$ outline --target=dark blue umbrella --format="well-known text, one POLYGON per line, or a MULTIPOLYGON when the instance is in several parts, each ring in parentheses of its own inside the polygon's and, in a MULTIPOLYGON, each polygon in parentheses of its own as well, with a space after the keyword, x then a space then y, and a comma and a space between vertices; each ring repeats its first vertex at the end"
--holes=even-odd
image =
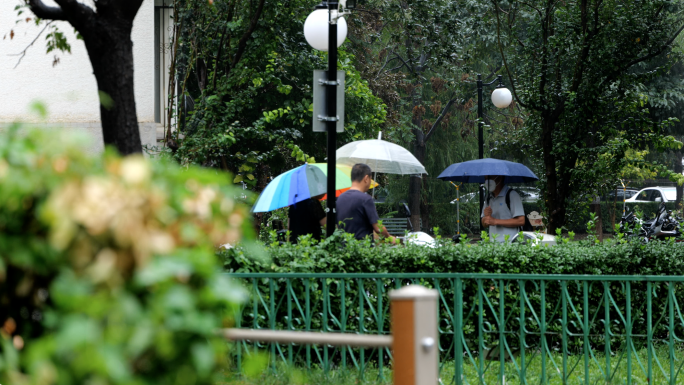
POLYGON ((484 183, 486 175, 501 175, 505 176, 505 183, 512 183, 533 182, 539 179, 530 169, 522 164, 508 161, 490 158, 485 158, 459 163, 452 164, 443 171, 437 178, 448 181, 458 181, 466 183, 484 183))

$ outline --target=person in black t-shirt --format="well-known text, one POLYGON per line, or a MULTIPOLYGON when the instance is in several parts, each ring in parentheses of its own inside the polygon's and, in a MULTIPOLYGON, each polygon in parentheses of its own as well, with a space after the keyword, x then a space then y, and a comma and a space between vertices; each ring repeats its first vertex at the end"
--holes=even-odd
POLYGON ((371 170, 369 166, 365 164, 360 163, 353 166, 351 173, 352 187, 338 197, 336 204, 338 222, 342 222, 341 227, 344 231, 354 234, 356 239, 362 239, 374 233, 389 239, 391 243, 396 243, 396 238, 392 237, 384 227, 380 229, 378 223, 378 216, 373 199, 370 195, 366 194, 370 187, 371 183, 371 170))
POLYGON ((294 243, 298 243, 298 237, 304 235, 311 234, 312 238, 320 241, 322 237, 322 233, 321 226, 325 226, 326 222, 326 215, 319 201, 324 195, 319 195, 294 204, 289 207, 288 220, 288 228, 290 231, 290 242, 294 243))

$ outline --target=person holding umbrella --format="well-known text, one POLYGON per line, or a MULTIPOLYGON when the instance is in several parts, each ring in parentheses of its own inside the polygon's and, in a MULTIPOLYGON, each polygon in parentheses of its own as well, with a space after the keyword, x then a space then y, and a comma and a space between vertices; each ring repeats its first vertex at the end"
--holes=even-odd
MULTIPOLYGON (((268 212, 289 206, 288 221, 288 229, 291 233, 290 240, 295 244, 299 236, 312 234, 313 238, 318 240, 322 239, 321 227, 326 225, 326 215, 319 201, 327 198, 327 163, 308 163, 301 166, 285 172, 274 178, 263 190, 254 204, 251 212, 255 213, 268 212)), ((336 175, 336 197, 352 187, 351 177, 352 167, 338 164, 336 175)), ((376 182, 371 180, 369 188, 379 186, 376 182)))
POLYGON ((447 181, 467 183, 485 183, 490 194, 481 203, 481 223, 483 227, 489 227, 490 235, 496 234, 496 241, 505 242, 505 235, 515 235, 521 227, 525 226, 526 219, 519 194, 508 187, 507 183, 527 183, 534 182, 539 179, 529 168, 522 164, 498 159, 487 158, 468 161, 449 165, 437 178, 447 181))
POLYGON ((289 206, 288 219, 288 229, 290 232, 290 242, 296 244, 300 236, 311 234, 313 239, 320 241, 323 235, 322 226, 326 226, 326 215, 320 202, 324 194, 309 198, 289 206))
POLYGON ((525 214, 521 199, 519 194, 504 183, 505 179, 504 175, 486 175, 485 180, 486 186, 489 192, 482 211, 481 216, 482 225, 489 228, 490 237, 499 242, 505 242, 505 235, 513 236, 519 232, 521 227, 525 224, 525 214))

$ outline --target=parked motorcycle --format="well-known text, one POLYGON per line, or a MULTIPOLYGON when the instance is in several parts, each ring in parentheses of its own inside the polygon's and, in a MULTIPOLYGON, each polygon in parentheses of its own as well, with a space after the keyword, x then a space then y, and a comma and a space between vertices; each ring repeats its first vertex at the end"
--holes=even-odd
POLYGON ((641 220, 637 218, 633 212, 629 212, 622 216, 620 223, 620 231, 631 237, 636 236, 640 238, 645 244, 653 240, 664 240, 668 238, 674 238, 679 242, 684 241, 682 238, 681 225, 684 220, 676 216, 673 216, 672 211, 668 211, 664 203, 661 203, 654 218, 641 220))

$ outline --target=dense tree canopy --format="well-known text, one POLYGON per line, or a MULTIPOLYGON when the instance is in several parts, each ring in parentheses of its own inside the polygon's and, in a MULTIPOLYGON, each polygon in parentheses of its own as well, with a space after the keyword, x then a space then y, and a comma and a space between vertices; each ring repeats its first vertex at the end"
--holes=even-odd
MULTIPOLYGON (((682 28, 678 21, 679 3, 662 0, 643 1, 627 4, 617 1, 542 2, 436 1, 407 0, 392 2, 370 0, 348 17, 349 37, 340 50, 340 68, 347 72, 345 133, 338 138, 338 146, 353 140, 374 138, 381 129, 384 139, 406 146, 427 166, 429 177, 379 177, 393 201, 407 199, 415 228, 422 222, 423 228, 445 224, 444 208, 430 209, 454 199, 454 187, 433 178, 449 164, 477 157, 477 104, 475 78, 480 72, 487 81, 502 73, 514 95, 514 103, 504 111, 493 107, 485 92, 485 155, 525 162, 540 175, 551 229, 562 227, 572 212, 567 209, 569 201, 585 202, 591 196, 615 186, 621 174, 631 166, 661 175, 664 170, 643 154, 679 149, 680 145, 670 134, 677 132, 674 117, 680 91, 662 85, 682 55, 671 47, 682 28)), ((245 4, 237 0, 207 2, 199 0, 175 0, 176 27, 173 93, 182 95, 181 108, 172 108, 169 113, 177 118, 177 130, 167 132, 167 143, 178 161, 231 170, 239 181, 259 192, 272 177, 307 160, 324 161, 323 133, 311 133, 312 69, 325 69, 326 54, 314 50, 303 40, 303 22, 316 2, 299 0, 282 3, 260 0, 245 4)))
MULTIPOLYGON (((215 2, 212 6, 203 1, 178 2, 179 37, 177 65, 181 92, 195 101, 194 109, 187 113, 180 131, 185 137, 171 136, 169 140, 177 158, 184 163, 195 163, 229 170, 236 174, 235 182, 242 181, 258 189, 264 188, 267 178, 307 161, 325 161, 324 133, 312 133, 312 97, 313 69, 325 69, 326 55, 310 48, 303 36, 303 22, 312 9, 309 1, 291 1, 277 4, 269 0, 263 0, 246 7, 239 1, 215 2)), ((370 90, 354 66, 355 56, 341 49, 339 68, 346 71, 346 108, 345 133, 339 137, 341 144, 356 139, 376 136, 386 117, 385 105, 370 90)))
POLYGON ((516 101, 532 114, 525 127, 524 142, 532 139, 538 150, 536 156, 543 164, 546 201, 551 231, 564 225, 568 201, 595 190, 607 175, 618 175, 625 164, 625 153, 629 148, 651 146, 658 150, 682 146, 671 137, 663 136, 672 122, 665 117, 657 117, 649 113, 647 97, 642 90, 644 84, 663 75, 678 55, 671 47, 684 26, 678 17, 680 6, 678 2, 658 0, 631 2, 595 0, 583 0, 575 2, 549 2, 540 0, 527 2, 494 2, 493 23, 496 27, 498 44, 516 101))

